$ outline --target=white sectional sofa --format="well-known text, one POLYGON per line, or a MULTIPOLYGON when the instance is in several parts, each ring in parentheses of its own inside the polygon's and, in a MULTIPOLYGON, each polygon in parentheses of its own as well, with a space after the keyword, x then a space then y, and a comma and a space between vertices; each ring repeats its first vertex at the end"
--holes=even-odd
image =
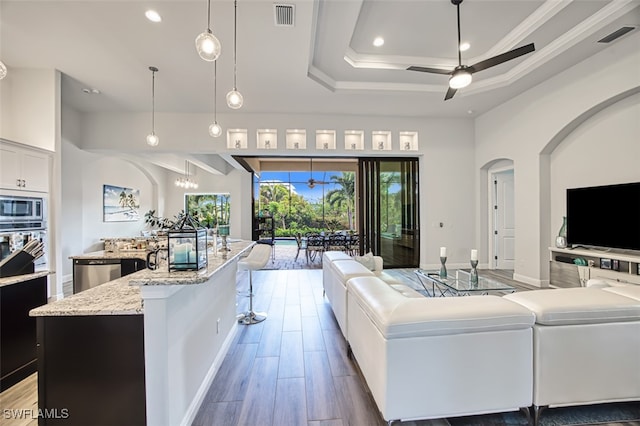
POLYGON ((522 306, 496 296, 477 296, 450 298, 407 297, 376 277, 357 277, 348 280, 348 333, 351 350, 384 419, 388 421, 437 418, 519 410, 530 406, 532 399, 532 330, 534 315, 522 306))
POLYGON ((540 407, 554 407, 636 400, 640 400, 640 286, 603 288, 575 288, 518 292, 503 297, 520 304, 535 313, 536 323, 533 329, 534 365, 534 389, 533 396, 534 418, 538 419, 540 407), (629 296, 634 293, 639 296, 635 299, 629 296))
POLYGON ((601 288, 581 288, 527 291, 504 296, 479 296, 436 298, 424 297, 405 285, 385 282, 369 269, 351 259, 326 253, 323 268, 326 293, 338 322, 383 417, 387 421, 449 417, 515 410, 532 406, 536 423, 541 408, 618 401, 640 400, 640 286, 601 288))

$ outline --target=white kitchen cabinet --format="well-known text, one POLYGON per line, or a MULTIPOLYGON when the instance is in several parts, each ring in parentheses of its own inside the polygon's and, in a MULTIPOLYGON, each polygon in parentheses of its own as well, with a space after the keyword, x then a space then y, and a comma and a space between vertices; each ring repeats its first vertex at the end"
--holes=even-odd
POLYGON ((0 188, 7 189, 40 192, 49 192, 49 155, 38 151, 21 148, 11 144, 2 143, 0 146, 0 188))

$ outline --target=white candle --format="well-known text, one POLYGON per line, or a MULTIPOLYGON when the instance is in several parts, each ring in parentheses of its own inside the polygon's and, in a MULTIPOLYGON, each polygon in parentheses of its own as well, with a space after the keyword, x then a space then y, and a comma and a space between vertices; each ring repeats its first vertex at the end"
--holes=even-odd
POLYGON ((479 260, 478 259, 478 253, 476 249, 472 249, 471 252, 471 256, 470 260, 475 261, 479 260))
POLYGON ((440 257, 444 257, 448 256, 446 254, 446 247, 440 247, 440 257))

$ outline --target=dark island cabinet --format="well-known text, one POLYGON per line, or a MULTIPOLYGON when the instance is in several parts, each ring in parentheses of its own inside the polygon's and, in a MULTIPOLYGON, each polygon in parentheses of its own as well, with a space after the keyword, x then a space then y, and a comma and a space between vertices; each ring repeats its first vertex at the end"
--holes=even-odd
POLYGON ((121 276, 125 276, 146 268, 146 261, 141 259, 132 259, 126 258, 128 259, 121 259, 121 276))
POLYGON ((62 415, 39 418, 39 426, 49 425, 80 426, 109 426, 122 425, 133 426, 146 424, 145 363, 144 349, 144 317, 140 315, 49 316, 37 316, 38 368, 38 407, 41 412, 58 413, 62 415))
POLYGON ((47 276, 40 277, 0 287, 0 391, 7 389, 35 372, 37 368, 36 356, 36 319, 29 316, 29 311, 47 303, 47 276))

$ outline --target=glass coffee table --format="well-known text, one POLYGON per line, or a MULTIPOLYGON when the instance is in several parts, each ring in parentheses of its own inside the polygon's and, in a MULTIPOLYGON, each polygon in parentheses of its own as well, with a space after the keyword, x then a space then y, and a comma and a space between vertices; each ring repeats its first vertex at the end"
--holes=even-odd
POLYGON ((463 270, 456 270, 449 272, 446 278, 442 278, 437 270, 431 271, 419 269, 414 272, 427 294, 433 297, 456 296, 479 295, 486 295, 494 292, 511 293, 516 292, 515 288, 507 284, 488 278, 478 277, 478 283, 472 283, 470 279, 470 273, 463 270))

